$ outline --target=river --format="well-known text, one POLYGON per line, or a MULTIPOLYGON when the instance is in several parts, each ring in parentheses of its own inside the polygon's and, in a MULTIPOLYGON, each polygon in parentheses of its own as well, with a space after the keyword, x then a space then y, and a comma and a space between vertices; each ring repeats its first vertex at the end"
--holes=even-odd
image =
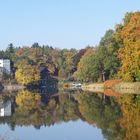
POLYGON ((139 140, 140 138, 140 102, 140 95, 134 94, 117 95, 111 93, 106 95, 102 93, 96 93, 79 90, 75 90, 63 91, 53 94, 41 94, 35 91, 22 90, 16 93, 5 93, 1 94, 0 99, 0 136, 8 140, 48 140, 99 140, 126 140, 124 139, 139 140))

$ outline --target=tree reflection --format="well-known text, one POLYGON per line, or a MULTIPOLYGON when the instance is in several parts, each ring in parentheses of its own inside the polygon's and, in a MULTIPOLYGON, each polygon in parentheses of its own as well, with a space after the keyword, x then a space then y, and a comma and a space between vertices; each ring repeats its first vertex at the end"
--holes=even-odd
POLYGON ((117 139, 122 139, 122 133, 119 124, 119 119, 121 114, 120 113, 120 109, 115 98, 106 97, 104 100, 104 97, 99 94, 88 93, 84 92, 83 94, 78 95, 77 99, 79 104, 79 109, 82 116, 85 120, 86 121, 90 124, 96 125, 98 127, 102 129, 102 132, 104 135, 108 140, 117 139))
POLYGON ((14 111, 11 117, 0 117, 0 123, 7 123, 13 130, 16 125, 22 126, 26 126, 33 125, 36 129, 40 129, 41 126, 48 126, 63 122, 67 122, 71 120, 75 121, 76 120, 80 119, 87 122, 92 125, 97 127, 101 129, 104 136, 107 140, 123 140, 121 139, 127 140, 131 139, 135 140, 140 139, 140 96, 136 95, 129 95, 114 97, 106 96, 102 94, 90 93, 88 92, 78 91, 74 93, 60 93, 49 97, 44 105, 41 99, 42 95, 36 92, 32 93, 29 91, 25 90, 19 92, 15 97, 15 103, 14 100, 14 96, 1 95, 0 99, 4 101, 4 102, 10 99, 13 103, 14 111))
POLYGON ((140 138, 140 96, 138 95, 125 95, 127 96, 122 96, 119 100, 120 106, 121 104, 122 118, 120 119, 120 123, 121 127, 125 130, 125 140, 139 140, 140 138))
POLYGON ((34 125, 36 129, 37 128, 40 128, 42 125, 47 126, 54 125, 52 124, 64 121, 66 122, 70 120, 75 120, 79 118, 78 115, 78 109, 77 102, 71 97, 70 99, 69 95, 65 94, 59 95, 60 96, 55 96, 49 99, 48 103, 45 105, 41 103, 41 95, 38 93, 31 93, 28 91, 21 91, 16 97, 16 105, 17 105, 14 113, 12 117, 12 120, 14 120, 16 125, 17 124, 23 126, 34 125))

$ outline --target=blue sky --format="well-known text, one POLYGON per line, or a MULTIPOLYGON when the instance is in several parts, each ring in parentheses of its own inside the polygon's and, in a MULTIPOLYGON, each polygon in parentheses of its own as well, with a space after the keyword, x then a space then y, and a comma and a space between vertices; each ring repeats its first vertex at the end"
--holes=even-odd
POLYGON ((78 49, 83 48, 88 45, 97 45, 101 37, 104 35, 105 31, 111 28, 113 29, 117 23, 121 22, 123 18, 125 13, 131 11, 140 11, 140 1, 138 0, 78 0, 0 0, 0 49, 5 49, 9 43, 13 43, 16 46, 30 45, 38 41, 40 45, 45 44, 52 45, 53 47, 64 48, 76 48, 78 49))

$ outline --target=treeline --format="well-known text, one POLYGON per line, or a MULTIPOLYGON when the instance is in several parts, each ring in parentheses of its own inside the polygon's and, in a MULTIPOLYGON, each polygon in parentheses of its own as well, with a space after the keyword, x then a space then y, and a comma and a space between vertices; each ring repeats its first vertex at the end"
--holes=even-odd
POLYGON ((122 23, 117 25, 114 31, 109 29, 101 40, 99 44, 96 48, 91 48, 83 56, 78 64, 78 69, 75 75, 79 80, 94 81, 116 78, 122 79, 126 81, 140 81, 140 12, 137 12, 133 13, 127 13, 124 18, 122 23))
POLYGON ((18 82, 24 85, 26 85, 30 83, 31 82, 35 82, 39 80, 40 78, 40 71, 41 67, 45 67, 47 70, 49 75, 56 76, 64 79, 68 79, 72 78, 73 73, 77 70, 77 65, 80 60, 80 59, 84 53, 85 53, 87 48, 86 49, 82 49, 79 51, 75 49, 69 49, 71 50, 66 49, 62 49, 54 48, 50 46, 46 45, 41 46, 37 43, 34 43, 31 47, 27 46, 21 47, 16 47, 12 44, 10 44, 6 50, 7 51, 0 51, 0 58, 4 58, 9 59, 11 60, 13 64, 12 66, 13 76, 15 73, 15 76, 18 82))
POLYGON ((108 30, 102 38, 98 46, 94 47, 89 46, 84 49, 79 50, 73 49, 67 50, 69 49, 59 49, 46 45, 41 46, 37 43, 35 43, 30 47, 25 46, 23 47, 14 47, 13 44, 10 44, 6 51, 0 51, 0 58, 9 58, 13 62, 16 69, 16 74, 15 74, 17 81, 25 85, 31 82, 37 81, 40 77, 39 76, 39 70, 38 72, 40 66, 46 67, 51 75, 69 79, 73 79, 81 81, 91 82, 103 81, 109 79, 115 79, 113 78, 121 79, 127 81, 140 81, 140 12, 131 12, 126 14, 124 18, 122 23, 117 25, 114 30, 108 30))

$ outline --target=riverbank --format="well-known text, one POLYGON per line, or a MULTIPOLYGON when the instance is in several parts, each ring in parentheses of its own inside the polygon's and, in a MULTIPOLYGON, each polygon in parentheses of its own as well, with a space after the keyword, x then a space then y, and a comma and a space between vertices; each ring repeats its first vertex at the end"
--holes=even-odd
POLYGON ((17 84, 13 84, 15 85, 3 85, 3 90, 6 91, 14 91, 21 90, 25 88, 25 86, 19 85, 17 84))
POLYGON ((91 91, 96 92, 104 92, 104 83, 95 83, 91 84, 84 84, 81 86, 82 90, 90 91, 93 92, 91 91))
POLYGON ((99 83, 87 84, 82 85, 82 90, 94 92, 99 92, 104 93, 106 91, 111 90, 117 93, 124 94, 128 93, 129 94, 140 94, 140 82, 125 82, 118 80, 114 81, 116 80, 109 80, 103 83, 99 83))

